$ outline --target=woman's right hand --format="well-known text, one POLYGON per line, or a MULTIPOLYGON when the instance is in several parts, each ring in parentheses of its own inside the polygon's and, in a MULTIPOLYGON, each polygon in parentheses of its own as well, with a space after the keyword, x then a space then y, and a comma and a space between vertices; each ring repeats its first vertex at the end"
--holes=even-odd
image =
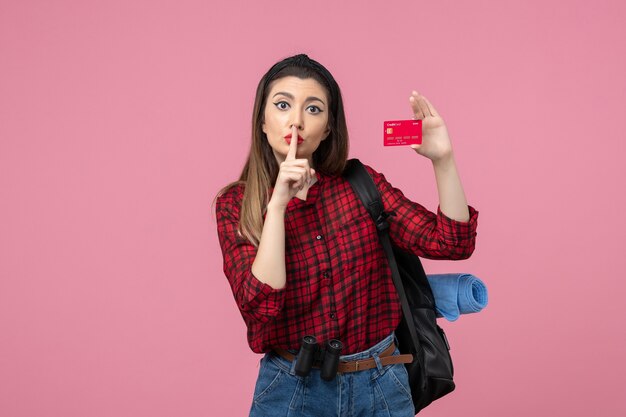
POLYGON ((292 136, 288 153, 284 161, 280 164, 280 168, 271 198, 269 204, 274 205, 278 207, 285 208, 291 199, 301 190, 310 183, 311 179, 315 173, 314 169, 310 167, 307 159, 296 159, 298 131, 296 126, 292 125, 292 136))

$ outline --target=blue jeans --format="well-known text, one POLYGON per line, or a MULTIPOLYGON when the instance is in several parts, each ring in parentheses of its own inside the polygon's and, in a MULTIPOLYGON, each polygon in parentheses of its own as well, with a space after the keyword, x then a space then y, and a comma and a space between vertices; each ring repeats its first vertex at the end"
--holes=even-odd
MULTIPOLYGON (((374 358, 378 366, 374 368, 355 372, 337 374, 334 380, 328 382, 321 379, 320 370, 313 368, 308 376, 300 377, 295 374, 295 361, 291 362, 273 353, 268 353, 261 359, 259 374, 256 384, 250 413, 250 417, 267 416, 339 416, 414 417, 415 413, 408 382, 408 375, 404 364, 382 366, 378 354, 385 350, 394 340, 393 333, 366 351, 339 357, 343 362, 369 358, 374 358)), ((397 347, 393 354, 399 355, 397 347)))

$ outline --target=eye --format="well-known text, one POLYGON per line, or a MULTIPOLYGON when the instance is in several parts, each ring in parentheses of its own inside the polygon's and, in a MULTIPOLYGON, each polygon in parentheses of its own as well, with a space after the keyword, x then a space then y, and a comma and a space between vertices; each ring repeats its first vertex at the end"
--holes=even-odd
POLYGON ((308 111, 310 109, 312 111, 309 111, 312 114, 318 114, 324 111, 317 106, 313 105, 312 105, 307 108, 308 111))
POLYGON ((280 110, 286 110, 289 106, 289 104, 288 103, 284 101, 281 101, 273 104, 280 110))

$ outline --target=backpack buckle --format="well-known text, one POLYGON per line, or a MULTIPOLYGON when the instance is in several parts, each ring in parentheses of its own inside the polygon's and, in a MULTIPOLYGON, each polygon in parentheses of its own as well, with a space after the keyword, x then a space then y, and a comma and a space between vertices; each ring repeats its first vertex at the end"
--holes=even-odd
POLYGON ((387 230, 389 227, 389 222, 388 224, 387 219, 391 216, 395 216, 396 214, 394 211, 387 213, 389 212, 382 211, 376 220, 376 224, 377 230, 382 232, 383 231, 387 230))

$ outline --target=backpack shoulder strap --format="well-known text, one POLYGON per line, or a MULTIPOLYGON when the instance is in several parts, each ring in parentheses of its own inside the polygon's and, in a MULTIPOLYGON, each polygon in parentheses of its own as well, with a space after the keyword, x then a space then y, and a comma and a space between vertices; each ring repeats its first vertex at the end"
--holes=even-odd
POLYGON ((373 180, 359 159, 349 159, 344 172, 344 177, 348 180, 355 193, 359 198, 374 221, 378 222, 377 220, 383 215, 384 209, 381 197, 373 180))
POLYGON ((376 224, 381 243, 386 253, 392 272, 392 278, 400 299, 404 318, 407 323, 410 334, 416 349, 421 348, 414 321, 401 278, 388 231, 389 225, 386 219, 390 215, 385 212, 380 194, 373 180, 361 162, 357 159, 349 159, 343 176, 349 181, 352 188, 364 205, 376 224))

